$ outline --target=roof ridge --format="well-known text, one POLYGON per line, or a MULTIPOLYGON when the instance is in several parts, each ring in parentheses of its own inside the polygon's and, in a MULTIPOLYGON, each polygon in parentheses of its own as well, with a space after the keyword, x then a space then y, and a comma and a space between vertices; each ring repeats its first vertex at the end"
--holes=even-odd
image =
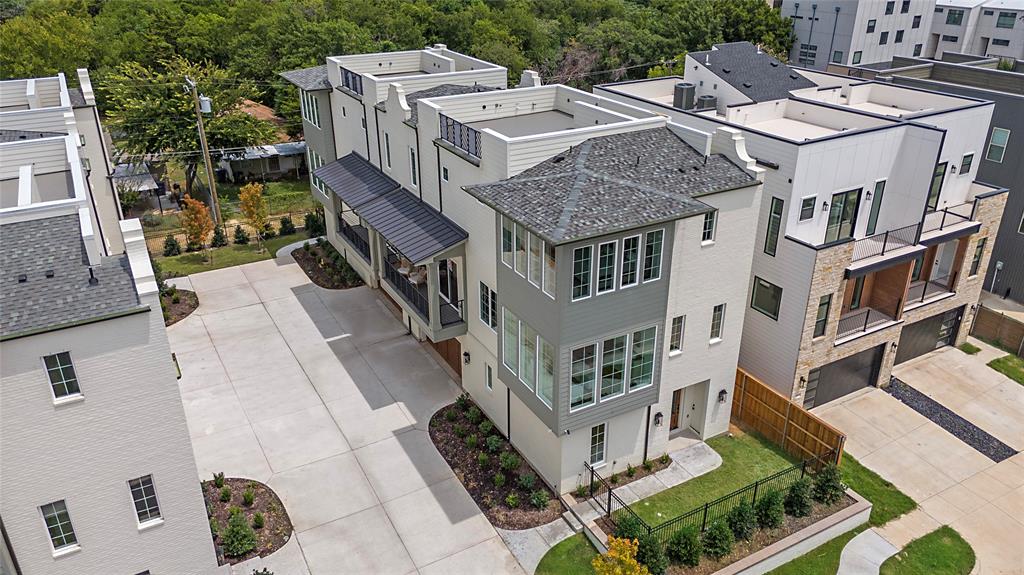
POLYGON ((556 225, 553 234, 559 239, 563 238, 564 234, 575 211, 584 185, 586 180, 586 169, 584 165, 586 159, 593 146, 593 138, 583 142, 578 148, 579 151, 573 165, 577 171, 571 191, 565 201, 562 212, 556 225))

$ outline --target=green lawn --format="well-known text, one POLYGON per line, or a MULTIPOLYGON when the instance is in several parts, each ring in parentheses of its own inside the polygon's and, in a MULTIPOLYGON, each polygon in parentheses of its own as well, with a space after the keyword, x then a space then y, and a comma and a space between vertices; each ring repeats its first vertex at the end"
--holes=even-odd
POLYGON ((862 526, 839 536, 795 559, 771 571, 766 575, 833 575, 837 572, 842 550, 848 542, 866 527, 862 526))
POLYGON ((1023 385, 1024 385, 1024 359, 1014 355, 1007 355, 990 361, 987 365, 992 368, 1002 373, 1011 379, 1023 385))
MULTIPOLYGON (((269 213, 273 215, 292 213, 303 213, 314 208, 316 203, 311 193, 308 179, 288 180, 265 183, 263 194, 268 203, 269 213)), ((221 206, 222 215, 226 220, 238 217, 239 190, 242 186, 226 183, 218 185, 218 195, 221 206)))
POLYGON ((870 526, 880 526, 897 517, 915 509, 917 505, 912 499, 900 491, 893 485, 862 465, 858 461, 848 454, 844 454, 840 467, 842 474, 843 482, 859 494, 872 502, 873 506, 869 520, 870 526))
POLYGON ((710 472, 635 503, 631 507, 646 521, 653 526, 692 510, 697 507, 791 466, 795 463, 785 452, 758 435, 738 432, 732 436, 721 436, 708 440, 707 444, 720 454, 723 462, 720 467, 710 472))
POLYGON ((536 575, 593 575, 594 571, 591 565, 592 560, 598 553, 583 533, 578 533, 557 544, 543 557, 536 570, 536 575))
POLYGON ((205 252, 192 252, 170 257, 154 256, 153 259, 158 262, 165 277, 179 277, 201 272, 214 270, 273 258, 277 250, 288 244, 306 239, 305 235, 301 232, 292 235, 276 237, 265 242, 265 249, 258 253, 255 241, 247 245, 231 245, 211 250, 213 257, 212 263, 206 263, 205 258, 205 252))
POLYGON ((944 526, 920 538, 910 542, 905 548, 882 564, 879 575, 967 575, 973 569, 976 559, 972 547, 950 526, 944 526))
POLYGON ((981 348, 972 344, 968 342, 965 342, 959 346, 959 349, 965 353, 970 355, 974 355, 980 352, 981 348))

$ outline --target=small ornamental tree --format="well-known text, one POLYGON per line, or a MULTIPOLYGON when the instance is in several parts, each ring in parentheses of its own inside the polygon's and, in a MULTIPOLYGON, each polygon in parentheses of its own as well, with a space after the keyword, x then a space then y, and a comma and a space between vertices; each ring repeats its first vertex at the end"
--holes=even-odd
POLYGON ((811 511, 811 495, 812 485, 809 478, 805 477, 798 480, 791 485, 785 497, 784 502, 785 509, 788 514, 795 517, 804 517, 810 515, 811 511))
POLYGON ((784 511, 783 496, 781 492, 776 490, 772 490, 762 496, 755 504, 755 513, 758 525, 763 529, 772 529, 780 527, 784 520, 784 511))
POLYGON ((253 182, 241 187, 239 194, 239 207, 244 220, 255 233, 258 245, 262 248, 265 231, 269 223, 267 202, 263 195, 263 185, 253 182))
POLYGON ((839 468, 834 464, 828 464, 823 468, 814 476, 813 485, 813 495, 814 499, 821 503, 828 505, 834 504, 840 500, 844 493, 844 487, 841 480, 841 474, 839 468))
POLYGON ((223 226, 216 226, 214 230, 213 235, 211 241, 211 247, 223 247, 228 245, 228 242, 223 226))
POLYGON ((163 247, 163 255, 166 257, 175 256, 181 254, 181 246, 172 232, 166 236, 163 247))
POLYGON ((256 535, 245 515, 240 509, 233 509, 226 528, 221 535, 221 538, 224 548, 225 555, 233 557, 241 556, 255 548, 257 541, 256 535))
POLYGON ((236 225, 234 232, 234 243, 237 245, 245 245, 249 243, 250 239, 248 234, 241 225, 236 225))
POLYGON ((657 537, 652 534, 648 534, 640 537, 638 540, 637 555, 637 561, 646 565, 652 575, 662 575, 668 567, 669 563, 662 546, 657 537))
POLYGON ((596 575, 649 575, 650 572, 646 566, 639 563, 636 558, 638 543, 634 540, 612 536, 608 541, 608 552, 593 558, 591 564, 596 575))
POLYGON ((186 195, 183 200, 183 208, 179 216, 179 221, 185 234, 187 245, 197 249, 201 249, 206 246, 207 239, 213 231, 214 226, 207 206, 202 202, 186 195))

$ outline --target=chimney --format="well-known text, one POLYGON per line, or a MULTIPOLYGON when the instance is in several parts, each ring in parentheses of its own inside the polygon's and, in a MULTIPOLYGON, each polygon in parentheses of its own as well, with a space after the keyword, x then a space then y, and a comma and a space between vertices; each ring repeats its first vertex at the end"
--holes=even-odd
POLYGON ((524 70, 522 73, 520 82, 517 87, 523 88, 526 87, 538 87, 542 85, 541 79, 538 72, 530 70, 524 70))

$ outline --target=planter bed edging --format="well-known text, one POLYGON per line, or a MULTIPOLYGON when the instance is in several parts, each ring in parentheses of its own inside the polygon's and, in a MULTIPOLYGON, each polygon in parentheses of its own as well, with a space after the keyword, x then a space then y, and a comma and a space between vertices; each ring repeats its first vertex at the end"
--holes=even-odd
POLYGON ((717 571, 712 575, 762 575, 806 553, 836 537, 868 522, 872 503, 850 489, 845 491, 855 502, 836 513, 817 522, 717 571))

